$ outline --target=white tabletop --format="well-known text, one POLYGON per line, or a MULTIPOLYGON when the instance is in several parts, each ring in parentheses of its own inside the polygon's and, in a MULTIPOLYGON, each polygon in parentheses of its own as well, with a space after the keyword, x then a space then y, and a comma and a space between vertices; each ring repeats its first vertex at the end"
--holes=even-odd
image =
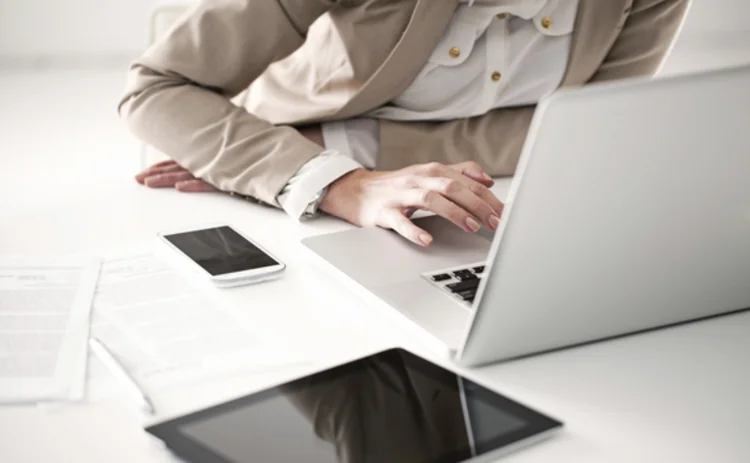
MULTIPOLYGON (((440 356, 384 321, 376 309, 364 305, 340 283, 326 275, 307 259, 299 242, 302 237, 347 228, 344 224, 329 218, 299 225, 277 211, 216 194, 188 195, 168 190, 152 191, 139 186, 125 175, 95 179, 75 174, 75 167, 67 168, 68 176, 50 177, 40 186, 27 181, 35 166, 22 160, 0 173, 0 254, 32 255, 86 253, 102 255, 153 239, 157 232, 203 222, 231 222, 269 248, 289 265, 283 280, 232 291, 234 301, 296 348, 306 351, 314 362, 263 374, 244 373, 155 393, 161 419, 235 397, 293 377, 390 346, 403 345, 429 356, 440 356)), ((470 372, 471 376, 524 403, 564 420, 566 428, 560 437, 507 457, 508 462, 661 462, 750 461, 750 412, 748 360, 750 352, 750 313, 745 313, 498 365, 470 372)), ((125 397, 97 403, 49 407, 0 407, 0 462, 76 461, 81 462, 169 462, 171 457, 142 430, 144 420, 125 397)), ((499 195, 507 189, 508 181, 499 183, 499 195)))
MULTIPOLYGON (((316 360, 311 364, 265 374, 239 374, 155 394, 160 419, 193 410, 317 369, 393 345, 403 345, 432 356, 404 334, 383 322, 379 312, 368 307, 302 257, 299 241, 303 236, 343 229, 346 225, 328 219, 300 225, 275 211, 217 195, 181 195, 173 191, 149 191, 130 180, 139 165, 138 146, 116 119, 115 104, 124 85, 124 68, 110 71, 0 72, 0 254, 42 255, 72 253, 106 254, 152 239, 156 232, 199 222, 230 221, 263 243, 290 266, 283 280, 232 292, 240 307, 316 360)), ((470 371, 471 376, 518 400, 562 419, 567 424, 563 434, 551 441, 513 455, 502 461, 523 463, 548 462, 750 462, 750 360, 750 312, 470 371)), ((101 403, 56 407, 0 407, 0 462, 170 462, 168 454, 142 431, 144 420, 125 397, 101 403)), ((669 74, 749 62, 750 54, 746 33, 730 33, 727 37, 695 35, 693 41, 680 41, 664 70, 669 74)))

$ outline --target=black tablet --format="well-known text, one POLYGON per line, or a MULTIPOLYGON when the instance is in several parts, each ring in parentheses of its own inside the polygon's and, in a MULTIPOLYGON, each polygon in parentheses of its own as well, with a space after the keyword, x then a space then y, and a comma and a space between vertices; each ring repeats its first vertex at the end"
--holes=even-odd
POLYGON ((392 349, 361 359, 276 387, 149 427, 147 431, 160 439, 181 458, 191 463, 341 463, 367 462, 372 463, 448 463, 483 460, 547 436, 562 426, 560 422, 528 408, 402 349, 392 349))

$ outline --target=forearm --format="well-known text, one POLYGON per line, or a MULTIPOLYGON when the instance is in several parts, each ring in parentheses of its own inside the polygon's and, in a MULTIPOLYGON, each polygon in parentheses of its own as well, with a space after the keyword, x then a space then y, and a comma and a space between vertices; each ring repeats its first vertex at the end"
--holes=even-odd
POLYGON ((306 162, 322 152, 322 147, 308 140, 290 127, 277 127, 249 115, 244 109, 236 107, 219 95, 195 90, 187 85, 164 89, 146 89, 124 106, 123 113, 132 132, 140 138, 171 157, 197 177, 224 191, 234 192, 253 197, 270 204, 275 204, 274 198, 296 171, 306 162))
POLYGON ((322 147, 308 140, 291 127, 277 127, 250 114, 229 100, 244 90, 272 63, 292 53, 303 43, 305 34, 312 21, 338 3, 332 0, 225 0, 221 2, 203 1, 172 30, 168 37, 151 47, 131 68, 125 93, 119 105, 120 114, 137 136, 171 157, 194 174, 222 190, 241 193, 275 205, 276 195, 302 165, 323 151, 322 147))

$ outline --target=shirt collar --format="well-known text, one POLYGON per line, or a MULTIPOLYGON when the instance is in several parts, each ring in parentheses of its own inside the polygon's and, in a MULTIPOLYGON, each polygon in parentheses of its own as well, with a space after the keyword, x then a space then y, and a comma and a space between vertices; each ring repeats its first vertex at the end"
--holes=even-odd
POLYGON ((527 19, 529 19, 533 17, 546 6, 555 5, 562 3, 574 3, 555 0, 478 0, 459 0, 459 3, 464 4, 468 7, 472 7, 477 3, 477 7, 507 8, 509 13, 527 19))

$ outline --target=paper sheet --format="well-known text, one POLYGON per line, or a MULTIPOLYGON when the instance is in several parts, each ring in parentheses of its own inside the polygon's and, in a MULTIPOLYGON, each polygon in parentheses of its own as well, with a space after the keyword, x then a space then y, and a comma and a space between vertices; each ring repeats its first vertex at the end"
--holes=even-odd
MULTIPOLYGON (((155 253, 145 250, 141 252, 108 260, 103 264, 94 302, 91 333, 105 344, 147 390, 182 384, 230 372, 263 369, 305 361, 298 355, 292 353, 265 333, 249 326, 171 267, 155 253)), ((107 376, 106 370, 91 357, 89 372, 88 395, 94 399, 108 395, 102 379, 107 376)))
POLYGON ((85 377, 90 310, 99 270, 99 261, 91 259, 4 258, 0 260, 0 402, 13 403, 47 400, 81 400, 85 377))

